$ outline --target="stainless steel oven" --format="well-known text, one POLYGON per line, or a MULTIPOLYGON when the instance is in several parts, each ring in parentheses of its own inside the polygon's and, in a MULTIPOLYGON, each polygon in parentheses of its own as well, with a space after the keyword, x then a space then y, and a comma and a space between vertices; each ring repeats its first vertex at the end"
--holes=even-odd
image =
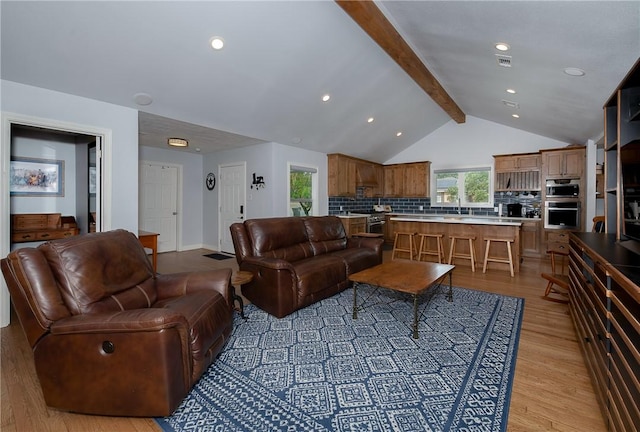
POLYGON ((545 222, 544 227, 547 229, 580 229, 581 213, 580 202, 575 200, 565 200, 563 201, 545 201, 545 222))
POLYGON ((383 234, 383 230, 385 222, 385 218, 384 214, 370 214, 367 218, 367 232, 370 233, 383 234))

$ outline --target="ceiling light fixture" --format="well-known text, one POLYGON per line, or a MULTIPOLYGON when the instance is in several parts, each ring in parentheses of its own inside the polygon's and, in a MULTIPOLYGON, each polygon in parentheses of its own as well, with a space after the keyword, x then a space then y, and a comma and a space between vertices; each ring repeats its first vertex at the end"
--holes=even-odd
POLYGON ((375 118, 372 117, 368 118, 367 122, 370 123, 371 123, 375 120, 373 119, 375 118))
POLYGON ((568 67, 564 69, 564 73, 571 76, 575 76, 578 77, 583 76, 585 75, 585 71, 581 69, 573 67, 568 67))
POLYGON ((500 42, 502 43, 497 43, 495 44, 495 48, 500 51, 507 51, 511 48, 510 47, 508 44, 504 43, 500 42))
POLYGON ((217 37, 213 37, 210 41, 211 47, 215 50, 221 50, 224 46, 224 41, 222 38, 215 36, 217 37))
POLYGON ((516 94, 516 90, 512 89, 506 89, 506 92, 512 94, 516 94))
POLYGON ((325 102, 326 102, 330 100, 331 96, 329 94, 325 94, 324 96, 323 94, 322 101, 325 102))
POLYGON ((400 131, 396 133, 396 136, 399 137, 402 135, 402 132, 400 131))
POLYGON ((188 142, 186 139, 180 138, 169 138, 168 140, 168 144, 169 146, 178 147, 188 147, 188 142))
POLYGON ((521 117, 517 114, 512 114, 512 117, 518 119, 516 118, 520 118, 521 117))

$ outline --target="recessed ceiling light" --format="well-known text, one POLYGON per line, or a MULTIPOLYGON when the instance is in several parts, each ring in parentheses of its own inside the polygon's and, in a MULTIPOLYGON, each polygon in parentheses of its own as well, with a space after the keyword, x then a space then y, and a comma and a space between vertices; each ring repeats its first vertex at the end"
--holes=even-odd
POLYGON ((188 142, 186 139, 180 138, 169 138, 168 141, 168 145, 176 147, 186 147, 188 146, 188 142))
POLYGON ((564 73, 571 76, 583 76, 585 75, 585 71, 581 69, 573 67, 568 67, 564 69, 564 73))
POLYGON ((217 37, 213 37, 210 42, 212 48, 216 50, 221 50, 224 46, 224 41, 222 38, 215 36, 217 37))
POLYGON ((134 101, 137 105, 146 106, 151 104, 153 100, 151 96, 149 94, 145 93, 138 93, 134 95, 133 99, 134 101))
POLYGON ((400 131, 396 133, 396 136, 399 137, 402 135, 402 132, 400 131))
POLYGON ((496 43, 495 48, 500 51, 507 51, 511 48, 510 47, 508 44, 504 43, 496 43))
POLYGON ((367 121, 368 123, 372 123, 374 120, 374 118, 372 117, 368 118, 367 121))
POLYGON ((512 117, 518 119, 516 118, 520 118, 521 117, 517 114, 512 114, 512 117))
POLYGON ((325 94, 324 96, 323 94, 322 101, 325 102, 329 101, 331 96, 329 94, 325 94))
POLYGON ((516 94, 516 90, 512 89, 506 89, 506 92, 512 94, 516 94))

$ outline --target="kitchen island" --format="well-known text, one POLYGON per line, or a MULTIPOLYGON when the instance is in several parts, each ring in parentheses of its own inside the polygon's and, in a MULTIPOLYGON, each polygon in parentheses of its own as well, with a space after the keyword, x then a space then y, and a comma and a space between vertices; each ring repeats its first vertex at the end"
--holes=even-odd
MULTIPOLYGON (((482 268, 486 244, 484 238, 513 238, 512 249, 513 256, 514 272, 519 272, 521 252, 521 245, 520 234, 522 222, 519 218, 508 218, 487 216, 407 214, 408 215, 394 215, 388 218, 389 224, 389 233, 402 232, 407 232, 435 234, 443 234, 444 246, 447 257, 450 245, 449 236, 454 235, 464 235, 475 236, 475 254, 478 258, 477 267, 482 268)), ((507 259, 508 255, 506 245, 492 242, 490 257, 507 259)), ((509 270, 507 264, 491 262, 488 270, 493 269, 509 270)), ((461 242, 456 246, 457 252, 468 253, 468 245, 461 242)), ((460 260, 454 264, 470 265, 470 261, 460 260)), ((408 244, 402 246, 408 249, 408 244)))

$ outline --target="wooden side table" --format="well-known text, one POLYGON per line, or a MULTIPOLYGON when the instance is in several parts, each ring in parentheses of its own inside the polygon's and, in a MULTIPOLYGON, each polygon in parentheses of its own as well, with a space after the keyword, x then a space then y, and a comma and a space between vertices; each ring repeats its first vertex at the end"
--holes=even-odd
POLYGON ((244 306, 242 297, 237 294, 235 290, 236 287, 241 290, 242 285, 249 283, 253 280, 253 273, 246 271, 238 271, 232 275, 232 279, 231 280, 233 288, 232 294, 233 302, 237 301, 239 305, 238 309, 240 314, 242 318, 246 320, 247 318, 244 314, 244 306))
POLYGON ((152 250, 152 260, 154 272, 157 272, 157 238, 159 235, 158 233, 154 233, 140 230, 138 232, 138 237, 143 247, 148 248, 152 250))

